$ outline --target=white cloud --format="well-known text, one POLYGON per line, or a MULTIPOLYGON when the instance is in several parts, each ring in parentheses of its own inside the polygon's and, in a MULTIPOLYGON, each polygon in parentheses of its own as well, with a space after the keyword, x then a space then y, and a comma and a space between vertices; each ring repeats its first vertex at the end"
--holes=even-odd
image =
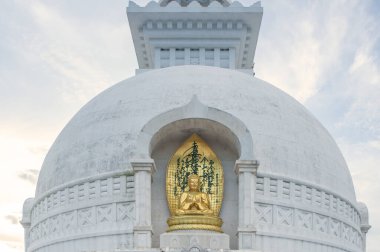
POLYGON ((356 191, 357 199, 365 203, 369 209, 369 220, 372 227, 369 232, 367 238, 367 252, 373 252, 378 251, 378 242, 380 238, 380 227, 376 224, 380 223, 380 203, 378 199, 380 194, 380 172, 379 168, 380 160, 380 140, 376 141, 372 141, 365 143, 351 143, 341 140, 339 144, 344 155, 349 165, 356 191))
POLYGON ((356 53, 358 45, 368 46, 367 41, 375 41, 376 37, 368 30, 373 18, 366 11, 370 2, 366 4, 361 1, 319 1, 306 4, 299 1, 263 1, 264 11, 264 17, 256 55, 256 72, 258 76, 276 85, 289 93, 300 101, 305 102, 311 97, 317 94, 326 85, 331 85, 330 81, 340 75, 347 74, 350 57, 356 53))
MULTIPOLYGON (((21 246, 17 243, 15 243, 3 241, 0 240, 0 251, 5 252, 19 252, 23 251, 23 246, 21 246)), ((4 238, 6 238, 5 236, 4 238)))
MULTIPOLYGON (((125 78, 126 73, 132 74, 132 72, 125 71, 120 71, 122 65, 109 64, 113 62, 118 63, 128 64, 127 55, 125 55, 127 46, 132 49, 131 41, 125 28, 127 23, 118 24, 99 22, 99 20, 79 20, 60 11, 58 9, 40 2, 35 2, 30 4, 31 12, 41 35, 36 44, 31 46, 39 53, 41 58, 63 81, 56 84, 65 101, 69 103, 76 102, 82 103, 87 101, 100 91, 119 80, 125 78), (116 75, 112 67, 119 70, 116 75)), ((134 65, 132 60, 130 67, 134 65)))
MULTIPOLYGON (((26 198, 34 196, 36 173, 42 164, 42 161, 46 152, 33 152, 34 146, 41 146, 42 142, 36 135, 34 141, 29 141, 10 134, 3 128, 0 130, 0 167, 1 171, 0 182, 1 187, 0 194, 0 251, 22 251, 23 245, 23 227, 17 222, 20 220, 23 203, 26 198), (26 179, 19 178, 20 174, 26 175, 26 179), (30 183, 31 179, 35 183, 30 183)), ((29 134, 33 134, 31 131, 29 134)))
POLYGON ((302 102, 320 119, 338 141, 352 173, 358 200, 365 202, 369 208, 371 222, 373 226, 368 235, 368 242, 367 251, 377 251, 380 238, 380 230, 375 223, 380 223, 380 206, 378 199, 380 192, 380 173, 378 167, 380 160, 380 64, 379 60, 380 20, 375 16, 371 6, 375 3, 371 1, 323 1, 313 2, 289 1, 263 1, 264 11, 264 19, 259 42, 255 68, 258 77, 270 81, 302 102))

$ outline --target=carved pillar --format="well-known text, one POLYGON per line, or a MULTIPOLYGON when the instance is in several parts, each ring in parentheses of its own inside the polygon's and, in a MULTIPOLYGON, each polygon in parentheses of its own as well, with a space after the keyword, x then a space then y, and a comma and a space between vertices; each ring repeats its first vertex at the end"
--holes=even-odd
POLYGON ((231 69, 235 69, 236 67, 236 51, 234 47, 230 47, 232 48, 229 48, 229 68, 231 69))
POLYGON ((372 227, 369 225, 361 225, 361 229, 363 241, 362 247, 364 252, 366 252, 366 235, 369 230, 372 227))
POLYGON ((155 165, 153 160, 143 160, 139 161, 135 161, 131 162, 134 172, 135 194, 135 208, 136 218, 134 228, 134 248, 151 248, 152 240, 151 208, 151 192, 152 174, 156 171, 155 165))
POLYGON ((214 66, 219 67, 220 67, 220 48, 215 48, 214 51, 214 66))
POLYGON ((34 201, 34 198, 27 198, 29 199, 25 200, 23 207, 23 212, 22 219, 20 222, 24 229, 24 237, 25 251, 27 251, 29 246, 30 241, 29 240, 29 235, 31 224, 31 212, 34 201))
POLYGON ((24 238, 25 252, 27 251, 29 244, 29 235, 31 224, 30 222, 26 222, 22 220, 21 222, 20 220, 20 222, 24 229, 24 238))
POLYGON ((235 172, 238 176, 239 189, 239 198, 238 202, 239 212, 238 210, 239 217, 238 234, 239 249, 253 249, 256 229, 255 228, 255 212, 254 205, 256 186, 256 179, 259 162, 255 160, 237 160, 235 166, 235 172))
POLYGON ((366 251, 366 235, 369 230, 371 227, 371 225, 369 225, 369 216, 368 209, 365 203, 359 202, 357 204, 359 212, 360 218, 360 226, 362 237, 362 247, 364 252, 366 251))
POLYGON ((169 53, 169 57, 170 63, 169 61, 169 66, 175 66, 176 64, 176 49, 174 48, 170 48, 169 53))
POLYGON ((161 68, 161 48, 155 48, 154 61, 154 68, 156 69, 161 68))

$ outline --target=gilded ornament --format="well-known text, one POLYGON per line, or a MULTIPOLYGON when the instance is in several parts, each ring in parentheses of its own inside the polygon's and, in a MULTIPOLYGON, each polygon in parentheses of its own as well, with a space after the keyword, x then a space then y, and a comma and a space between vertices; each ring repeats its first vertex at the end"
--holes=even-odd
POLYGON ((223 168, 220 161, 212 150, 206 143, 206 142, 194 133, 175 153, 169 163, 167 170, 166 184, 167 198, 171 216, 168 220, 169 231, 178 230, 200 229, 221 232, 222 220, 218 217, 219 215, 223 198, 223 168))

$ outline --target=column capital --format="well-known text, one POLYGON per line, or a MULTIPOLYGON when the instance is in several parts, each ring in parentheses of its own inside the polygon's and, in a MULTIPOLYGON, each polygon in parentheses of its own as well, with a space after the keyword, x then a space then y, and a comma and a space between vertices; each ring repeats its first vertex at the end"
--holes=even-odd
POLYGON ((26 229, 31 227, 31 222, 29 221, 20 220, 22 221, 18 222, 23 226, 24 229, 26 229))
POLYGON ((371 227, 371 225, 362 224, 361 226, 361 230, 363 233, 367 233, 368 231, 371 227))
POLYGON ((132 166, 134 172, 145 171, 146 171, 153 174, 156 170, 156 167, 153 159, 142 159, 140 160, 133 160, 130 162, 132 166))
POLYGON ((152 233, 153 233, 153 229, 152 226, 134 226, 133 231, 148 231, 152 233))
POLYGON ((257 231, 255 226, 251 225, 252 226, 244 227, 238 227, 238 228, 237 232, 239 233, 243 232, 248 233, 256 233, 256 231, 257 231))
POLYGON ((253 173, 255 175, 257 174, 257 170, 259 166, 259 161, 257 160, 237 160, 235 164, 234 170, 236 174, 237 174, 245 172, 253 173))

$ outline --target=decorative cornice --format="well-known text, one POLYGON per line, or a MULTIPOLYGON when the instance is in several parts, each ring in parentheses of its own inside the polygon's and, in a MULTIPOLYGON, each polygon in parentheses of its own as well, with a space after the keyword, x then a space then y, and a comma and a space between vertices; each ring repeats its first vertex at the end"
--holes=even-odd
POLYGON ((371 227, 371 225, 361 225, 361 227, 360 228, 362 232, 366 234, 368 232, 371 227))
MULTIPOLYGON (((180 3, 175 0, 169 1, 171 0, 164 0, 159 2, 155 1, 150 1, 144 6, 145 5, 140 5, 133 1, 130 1, 129 4, 128 8, 132 7, 147 8, 159 8, 166 9, 171 8, 186 9, 186 10, 190 8, 202 8, 203 12, 204 10, 204 6, 199 2, 201 1, 192 1, 188 4, 186 6, 182 6, 181 3, 180 3)), ((231 3, 226 4, 227 0, 218 1, 216 0, 212 1, 206 0, 210 3, 206 6, 209 8, 221 8, 225 9, 232 8, 257 8, 255 9, 261 8, 261 2, 259 1, 254 3, 249 6, 243 6, 243 4, 239 1, 235 1, 231 3)))
POLYGON ((119 176, 114 175, 109 177, 99 179, 95 177, 94 180, 80 183, 56 190, 40 200, 37 204, 34 204, 31 210, 31 222, 33 226, 47 218, 65 211, 69 211, 74 210, 79 207, 89 207, 100 202, 106 204, 110 201, 134 201, 134 176, 119 175, 119 176))
POLYGON ((34 199, 32 209, 44 199, 58 191, 63 190, 70 187, 87 182, 90 182, 107 178, 112 177, 123 176, 121 175, 129 176, 133 176, 133 170, 127 170, 125 171, 117 171, 99 174, 100 175, 92 175, 88 177, 75 180, 69 182, 58 186, 51 189, 40 195, 39 195, 34 199))
POLYGON ((202 6, 204 7, 208 7, 213 1, 216 1, 221 4, 221 5, 226 7, 230 5, 231 4, 229 0, 160 0, 159 2, 160 6, 165 7, 169 4, 174 1, 176 2, 183 7, 186 7, 194 1, 198 3, 202 6))
POLYGON ((255 160, 237 160, 235 164, 234 170, 236 174, 247 172, 253 173, 255 176, 257 173, 257 172, 259 165, 259 161, 255 160))
POLYGON ((153 159, 144 159, 142 160, 133 160, 130 162, 133 169, 135 173, 141 171, 146 171, 152 173, 152 174, 155 173, 156 169, 156 167, 153 159))

